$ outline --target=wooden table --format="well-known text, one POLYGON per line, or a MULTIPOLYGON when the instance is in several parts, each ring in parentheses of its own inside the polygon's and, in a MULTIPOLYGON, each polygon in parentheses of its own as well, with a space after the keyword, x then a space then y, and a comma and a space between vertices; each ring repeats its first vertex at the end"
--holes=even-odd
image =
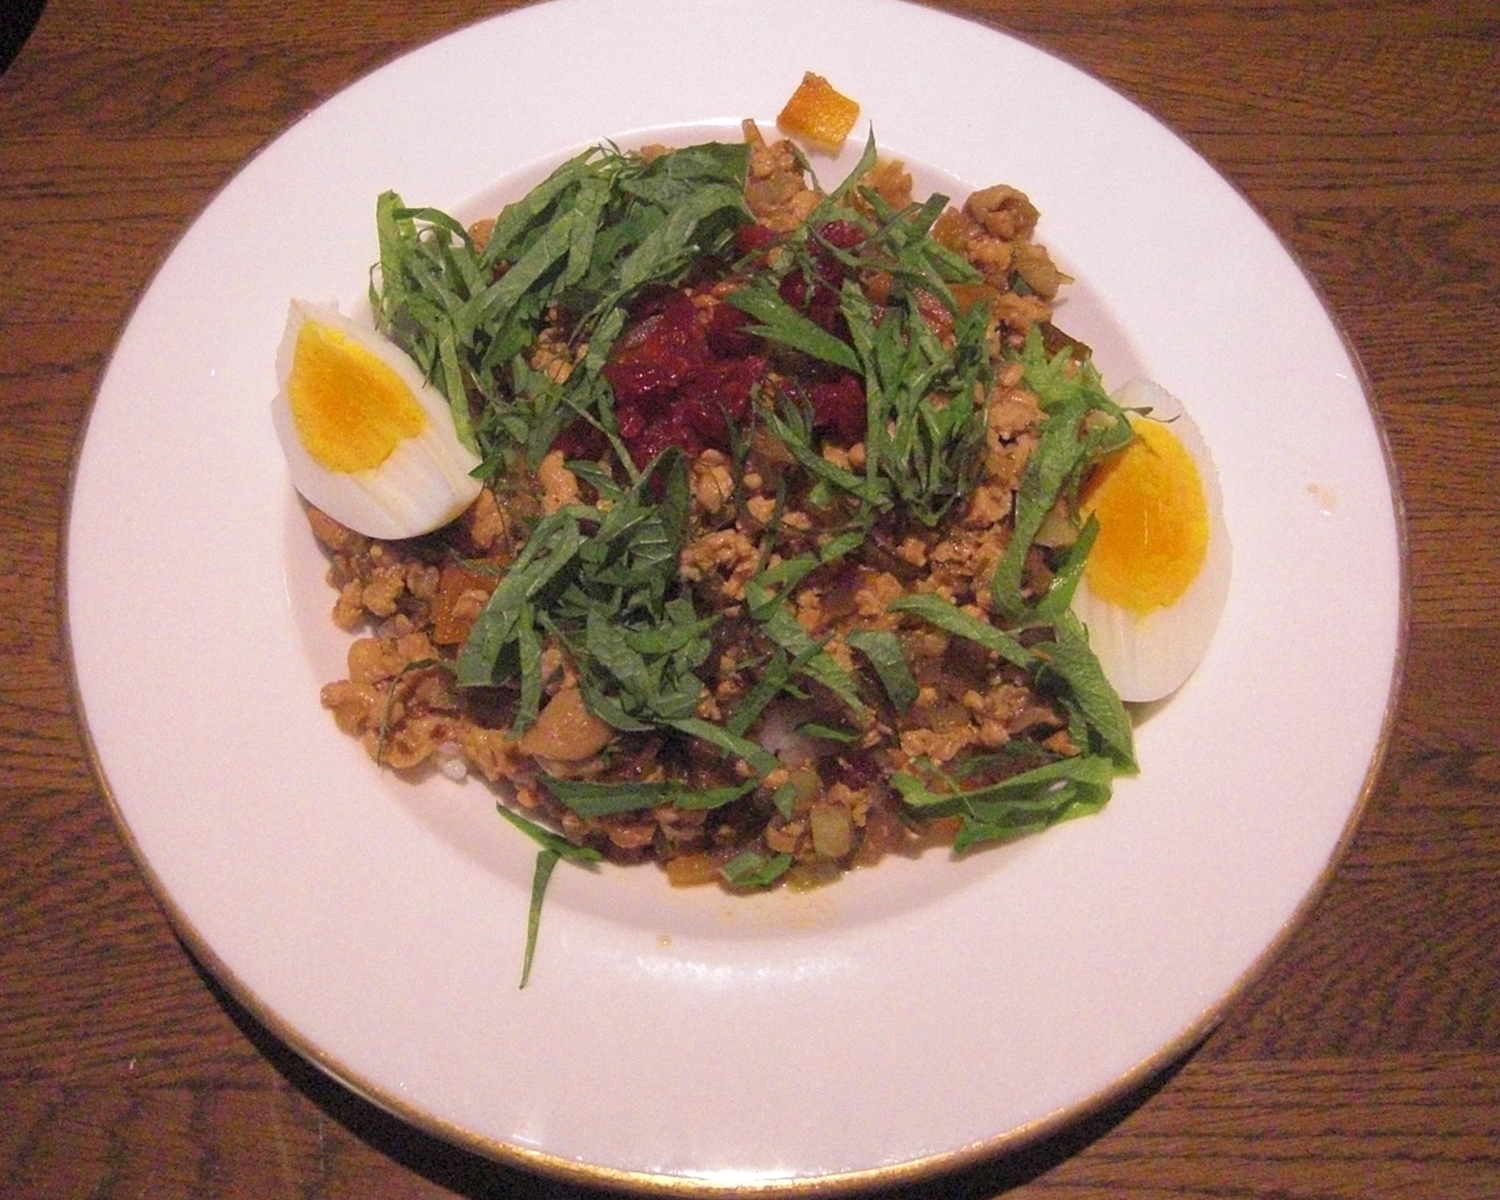
MULTIPOLYGON (((1309 918, 1200 1050, 1100 1114, 1023 1153, 942 1182, 953 1196, 1441 1198, 1500 1196, 1500 283, 1500 19, 1487 3, 1176 0, 963 0, 948 6, 1019 34, 1099 75, 1175 127, 1249 197, 1311 271, 1363 362, 1400 471, 1409 520, 1413 605, 1406 682, 1386 762, 1353 844, 1309 918)), ((69 696, 56 586, 71 457, 114 338, 173 241, 236 168, 304 111, 393 55, 508 5, 498 0, 436 0, 384 6, 348 0, 53 1, 0 86, 0 786, 0 1189, 6 1197, 403 1197, 573 1194, 566 1187, 501 1168, 413 1130, 324 1078, 244 1011, 185 955, 126 851, 85 756, 69 696)))

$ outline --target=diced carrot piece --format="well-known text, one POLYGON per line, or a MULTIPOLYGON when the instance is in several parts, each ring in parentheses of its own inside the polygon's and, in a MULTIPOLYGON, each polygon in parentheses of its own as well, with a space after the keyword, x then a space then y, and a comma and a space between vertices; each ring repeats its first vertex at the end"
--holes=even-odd
POLYGON ((590 712, 579 687, 563 687, 549 700, 536 719, 519 740, 518 747, 523 753, 546 759, 571 763, 588 759, 608 745, 613 735, 611 727, 590 712))
POLYGON ((859 103, 836 91, 824 77, 808 71, 777 118, 778 127, 788 136, 805 141, 815 148, 832 153, 838 151, 854 126, 859 114, 859 103))
POLYGON ((481 593, 486 597, 493 592, 498 578, 493 574, 471 570, 456 562, 450 562, 443 567, 437 592, 434 598, 431 613, 433 628, 432 639, 435 644, 444 646, 461 644, 465 641, 478 611, 473 593, 481 593))

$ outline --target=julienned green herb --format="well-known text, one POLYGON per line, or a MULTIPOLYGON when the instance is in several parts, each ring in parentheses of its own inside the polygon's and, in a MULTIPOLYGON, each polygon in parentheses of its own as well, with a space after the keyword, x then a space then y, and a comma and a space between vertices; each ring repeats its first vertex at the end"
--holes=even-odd
POLYGON ((482 248, 454 218, 432 208, 407 208, 393 192, 384 193, 376 203, 381 262, 370 293, 381 330, 405 348, 449 398, 461 440, 484 458, 487 479, 514 462, 518 451, 534 467, 565 426, 581 418, 611 428, 610 390, 599 375, 632 300, 650 286, 680 282, 702 259, 724 253, 739 226, 751 219, 743 197, 749 147, 709 142, 648 161, 607 148, 590 149, 561 166, 523 199, 504 208, 482 248), (589 347, 583 368, 559 386, 528 368, 525 356, 549 321, 554 305, 566 315, 573 343, 589 347))
MULTIPOLYGON (((504 698, 510 734, 523 739, 548 701, 548 647, 570 663, 587 710, 615 739, 584 776, 541 763, 534 787, 584 831, 623 815, 659 812, 749 831, 715 861, 727 887, 762 888, 794 875, 799 859, 768 832, 789 829, 861 772, 859 755, 896 741, 931 689, 932 662, 911 658, 911 639, 926 637, 998 678, 1022 680, 1062 726, 1047 740, 1020 739, 941 761, 901 750, 888 777, 905 822, 950 821, 955 850, 1031 832, 1104 805, 1116 772, 1135 770, 1131 725, 1069 607, 1094 533, 1092 525, 1038 541, 1074 503, 1089 468, 1132 436, 1091 366, 1069 345, 1049 353, 1040 327, 1004 339, 978 269, 934 232, 948 199, 895 205, 864 181, 877 159, 872 138, 857 168, 789 231, 759 235, 745 197, 750 147, 712 143, 647 157, 600 146, 570 160, 498 218, 482 240, 445 214, 382 195, 376 208, 381 260, 370 293, 381 329, 414 356, 450 399, 460 437, 484 459, 478 473, 499 490, 529 478, 557 444, 591 448, 567 465, 591 498, 538 514, 517 554, 504 564, 475 564, 497 578, 451 668, 461 693, 504 698), (608 372, 626 352, 651 338, 652 304, 676 293, 739 312, 733 336, 753 342, 751 402, 742 419, 724 419, 722 459, 733 478, 725 534, 752 528, 760 540, 735 587, 712 602, 683 564, 694 536, 691 454, 670 446, 643 462, 608 372), (1013 363, 1042 409, 992 572, 961 604, 939 589, 911 588, 877 606, 861 591, 844 623, 823 624, 806 606, 844 592, 937 548, 985 477, 989 397, 1013 363), (775 754, 762 723, 800 713, 795 735, 829 766, 826 780, 775 754), (818 388, 861 397, 851 437, 833 438, 818 388), (752 477, 766 495, 758 509, 747 498, 752 477)), ((522 984, 530 971, 546 882, 558 860, 598 861, 598 845, 581 845, 502 807, 504 815, 539 843, 522 984)), ((828 847, 841 848, 849 822, 822 814, 828 847)))

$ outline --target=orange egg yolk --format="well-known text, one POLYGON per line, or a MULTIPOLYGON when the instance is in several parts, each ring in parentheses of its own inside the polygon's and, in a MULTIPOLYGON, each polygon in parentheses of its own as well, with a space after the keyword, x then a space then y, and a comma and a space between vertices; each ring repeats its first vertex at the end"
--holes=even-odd
POLYGON ((404 381, 385 361, 338 329, 307 320, 298 333, 287 385, 288 401, 301 442, 314 459, 329 470, 350 473, 373 468, 385 461, 401 441, 420 433, 427 417, 404 381))
POLYGON ((1164 423, 1132 418, 1136 439, 1099 466, 1081 497, 1083 516, 1095 516, 1100 526, 1084 570, 1089 589, 1100 599, 1140 616, 1178 601, 1197 576, 1206 557, 1209 534, 1209 516, 1202 482, 1193 458, 1164 423))

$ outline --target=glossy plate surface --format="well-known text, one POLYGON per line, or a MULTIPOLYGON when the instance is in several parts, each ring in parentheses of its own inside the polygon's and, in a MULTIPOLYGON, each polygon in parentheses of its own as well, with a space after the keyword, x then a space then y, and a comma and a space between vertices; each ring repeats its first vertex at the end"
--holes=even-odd
MULTIPOLYGON (((1382 751, 1403 646, 1404 556, 1399 504, 1358 368, 1307 280, 1261 220, 1215 171, 1140 109, 1067 65, 984 27, 890 0, 559 0, 472 26, 387 65, 315 110, 248 164, 193 224, 140 301, 105 375, 77 462, 66 554, 66 610, 77 692, 98 768, 132 849, 186 942, 280 1036, 376 1102, 466 1146, 567 1177, 666 1190, 812 1188, 906 1178, 1006 1148, 1075 1114, 1192 1044, 1276 945, 1337 858, 1382 751), (1194 678, 1139 726, 1140 771, 1101 814, 956 863, 943 853, 880 865, 813 894, 731 898, 713 890, 673 892, 655 869, 557 870, 530 987, 517 989, 533 854, 479 785, 383 776, 318 705, 319 685, 342 674, 343 639, 326 619, 332 599, 270 426, 274 355, 291 297, 360 306, 375 251, 374 197, 392 187, 409 202, 462 210, 517 189, 565 152, 604 139, 678 141, 755 116, 765 129, 807 69, 859 100, 884 150, 961 189, 1005 181, 1025 189, 1043 213, 1039 236, 1079 282, 1058 320, 1094 345, 1108 385, 1146 374, 1185 400, 1217 457, 1234 553, 1233 587, 1218 636, 1194 678)), ((826 184, 843 178, 838 165, 814 159, 826 184)))

